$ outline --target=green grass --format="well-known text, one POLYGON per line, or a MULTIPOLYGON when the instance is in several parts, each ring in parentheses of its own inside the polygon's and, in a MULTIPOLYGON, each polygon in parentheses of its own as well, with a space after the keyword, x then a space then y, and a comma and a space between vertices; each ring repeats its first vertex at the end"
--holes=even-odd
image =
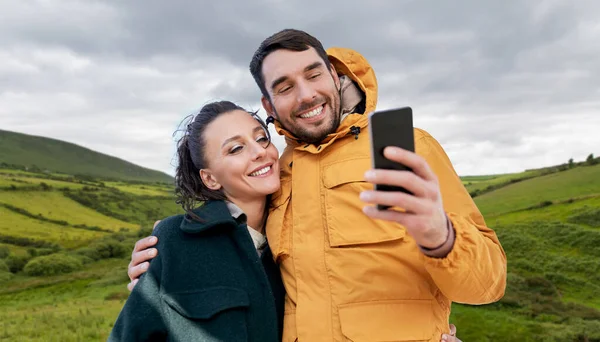
MULTIPOLYGON (((506 295, 497 303, 478 307, 453 304, 450 322, 457 325, 459 337, 464 341, 600 341, 600 165, 590 167, 577 167, 567 171, 534 170, 515 174, 461 177, 469 190, 483 190, 488 192, 474 198, 489 225, 496 231, 507 254, 509 275, 506 295), (540 176, 544 172, 549 171, 553 173, 540 176)), ((21 341, 60 341, 105 340, 128 294, 126 269, 132 244, 140 237, 147 235, 154 220, 183 212, 174 200, 171 186, 111 181, 102 182, 85 177, 86 184, 68 182, 74 178, 68 175, 58 175, 52 181, 72 184, 69 191, 57 191, 58 186, 41 173, 13 173, 0 171, 0 181, 9 178, 40 181, 52 186, 51 190, 27 189, 0 192, 0 201, 50 219, 101 227, 105 225, 118 229, 118 223, 144 227, 144 232, 106 233, 73 228, 30 218, 0 206, 0 234, 13 235, 56 243, 67 249, 83 248, 77 252, 67 250, 60 253, 81 254, 92 257, 115 250, 121 251, 104 257, 128 255, 122 259, 107 259, 86 264, 80 270, 67 274, 44 277, 30 277, 21 272, 0 284, 0 340, 21 341)), ((9 247, 10 253, 26 256, 31 248, 2 244, 9 247)), ((48 248, 39 248, 38 253, 53 251, 48 248)))
POLYGON ((600 196, 574 201, 555 204, 533 210, 515 212, 506 214, 489 219, 487 223, 494 226, 501 225, 506 225, 525 222, 540 221, 550 222, 555 221, 567 222, 571 217, 575 216, 579 213, 595 208, 600 208, 600 196))
POLYGON ((507 174, 492 175, 480 176, 468 176, 460 177, 463 183, 469 192, 472 192, 477 190, 481 191, 491 186, 496 186, 504 184, 509 184, 517 181, 526 179, 540 175, 540 171, 534 170, 519 173, 507 174))
POLYGON ((119 182, 107 182, 104 184, 108 187, 112 187, 117 189, 123 192, 135 195, 148 196, 169 196, 173 195, 173 186, 163 186, 165 187, 143 185, 135 184, 130 184, 119 182))
POLYGON ((96 191, 85 191, 69 192, 66 195, 84 205, 97 211, 119 219, 125 221, 143 226, 151 226, 157 220, 166 217, 182 213, 183 211, 180 206, 176 204, 174 196, 165 197, 141 196, 122 192, 116 189, 107 188, 96 191))
POLYGON ((0 243, 0 248, 5 247, 7 247, 13 255, 24 256, 28 255, 28 249, 27 247, 17 246, 10 244, 0 243))
POLYGON ((127 260, 109 259, 88 265, 89 269, 73 273, 69 275, 43 278, 32 278, 18 276, 8 282, 0 294, 0 340, 21 341, 63 341, 106 340, 114 322, 123 305, 128 293, 126 286, 128 278, 124 271, 127 260))
POLYGON ((121 228, 135 229, 139 228, 139 225, 121 221, 114 218, 103 215, 64 196, 61 192, 55 191, 30 191, 26 192, 10 191, 2 191, 0 194, 0 203, 5 203, 20 208, 24 209, 35 215, 41 215, 49 219, 66 221, 71 225, 78 225, 97 226, 103 229, 113 230, 117 231, 121 228))
POLYGON ((0 158, 0 163, 28 166, 43 170, 49 170, 53 172, 66 173, 73 175, 80 174, 109 179, 119 179, 149 182, 172 182, 172 177, 164 173, 139 166, 118 158, 104 154, 70 143, 53 139, 0 130, 0 150, 2 154, 0 158))
POLYGON ((570 170, 538 177, 525 181, 509 185, 500 189, 482 195, 475 198, 475 201, 479 208, 486 218, 493 217, 505 213, 526 208, 537 205, 544 201, 549 201, 566 200, 579 197, 600 194, 600 165, 585 167, 580 167, 570 170))
POLYGON ((59 225, 30 218, 13 212, 3 207, 0 207, 0 216, 3 220, 0 220, 0 233, 7 235, 45 241, 55 243, 64 247, 69 248, 85 245, 91 240, 98 238, 106 234, 106 233, 75 228, 59 225))

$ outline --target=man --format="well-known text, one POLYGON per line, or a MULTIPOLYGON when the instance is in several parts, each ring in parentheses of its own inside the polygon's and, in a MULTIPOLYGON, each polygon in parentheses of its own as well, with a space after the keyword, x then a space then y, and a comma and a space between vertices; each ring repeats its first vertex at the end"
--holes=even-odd
MULTIPOLYGON (((385 150, 386 158, 410 167, 414 172, 371 170, 367 114, 376 109, 377 85, 375 74, 364 57, 352 50, 337 48, 325 50, 317 39, 302 31, 284 30, 266 39, 258 48, 250 64, 250 70, 262 93, 262 104, 280 134, 286 137, 287 146, 281 157, 281 190, 274 195, 266 228, 269 245, 280 267, 287 292, 283 341, 397 341, 437 341, 443 333, 447 333, 451 302, 482 304, 494 302, 503 296, 506 284, 506 256, 494 232, 489 228, 455 172, 450 161, 437 141, 422 129, 415 129, 415 153, 390 147, 385 150), (402 186, 414 194, 375 192, 372 187, 375 183, 402 186), (374 204, 385 204, 399 209, 378 211, 374 204)), ((129 270, 133 286, 147 258, 146 244, 138 243, 129 270)))

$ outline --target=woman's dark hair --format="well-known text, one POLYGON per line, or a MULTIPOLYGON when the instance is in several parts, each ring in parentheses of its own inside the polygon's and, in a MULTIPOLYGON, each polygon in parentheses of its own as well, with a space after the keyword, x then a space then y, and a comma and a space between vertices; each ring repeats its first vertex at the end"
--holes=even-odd
POLYGON ((205 152, 205 144, 204 133, 208 125, 221 115, 237 110, 245 111, 260 123, 264 129, 270 142, 271 139, 266 125, 256 112, 250 112, 239 106, 229 101, 219 101, 207 104, 201 108, 197 114, 189 119, 183 121, 188 123, 183 136, 177 141, 177 152, 178 164, 176 169, 175 180, 177 201, 187 213, 195 217, 192 211, 195 207, 197 203, 210 200, 227 200, 222 190, 215 191, 207 188, 200 177, 199 171, 206 167, 205 152))

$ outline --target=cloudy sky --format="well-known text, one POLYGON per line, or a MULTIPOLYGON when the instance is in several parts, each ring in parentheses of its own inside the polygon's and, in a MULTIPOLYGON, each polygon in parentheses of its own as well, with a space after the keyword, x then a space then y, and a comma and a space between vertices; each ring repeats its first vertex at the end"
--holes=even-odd
MULTIPOLYGON (((174 131, 181 120, 208 101, 230 99, 250 109, 260 109, 259 92, 248 71, 249 59, 260 42, 274 32, 289 27, 305 30, 320 39, 325 47, 338 46, 356 49, 370 61, 379 79, 379 110, 399 106, 413 106, 415 125, 428 131, 442 143, 460 175, 506 173, 565 162, 570 158, 582 161, 589 153, 600 155, 600 2, 579 0, 438 1, 354 1, 271 0, 249 1, 192 1, 0 0, 0 128, 65 140, 151 168, 173 174, 174 131)), ((284 140, 276 138, 281 151, 284 140)))

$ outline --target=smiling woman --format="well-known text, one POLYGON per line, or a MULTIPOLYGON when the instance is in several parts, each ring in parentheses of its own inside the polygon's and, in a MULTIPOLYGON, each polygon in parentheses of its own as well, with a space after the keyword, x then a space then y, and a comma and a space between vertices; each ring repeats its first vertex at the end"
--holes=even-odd
POLYGON ((228 101, 206 104, 187 126, 185 134, 178 143, 178 165, 175 178, 178 201, 187 213, 163 219, 152 234, 158 239, 158 254, 131 293, 115 324, 109 341, 169 340, 281 341, 284 292, 278 269, 267 247, 263 230, 267 206, 267 197, 280 188, 278 152, 272 143, 266 125, 257 116, 228 101))

